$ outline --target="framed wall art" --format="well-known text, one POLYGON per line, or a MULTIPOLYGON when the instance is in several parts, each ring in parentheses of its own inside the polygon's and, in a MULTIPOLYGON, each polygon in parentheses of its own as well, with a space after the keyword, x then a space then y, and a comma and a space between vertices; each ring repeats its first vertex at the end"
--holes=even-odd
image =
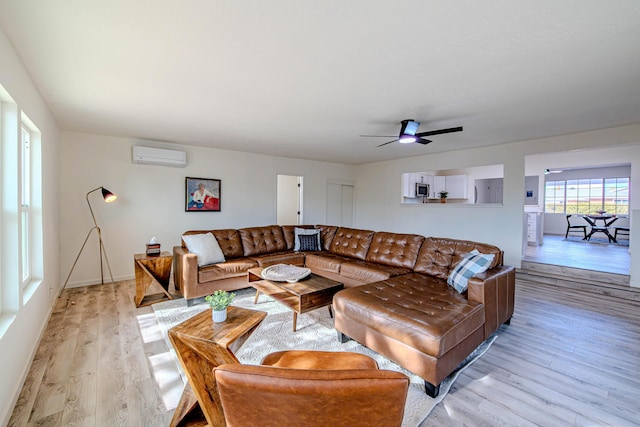
POLYGON ((219 212, 221 209, 221 180, 217 179, 201 178, 186 177, 185 182, 185 212, 219 212))

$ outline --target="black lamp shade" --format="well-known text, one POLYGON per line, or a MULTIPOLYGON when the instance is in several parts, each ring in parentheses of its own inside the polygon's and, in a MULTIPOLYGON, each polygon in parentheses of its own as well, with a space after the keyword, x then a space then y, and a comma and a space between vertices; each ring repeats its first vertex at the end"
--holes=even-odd
POLYGON ((117 196, 108 190, 103 187, 101 189, 103 197, 105 202, 109 203, 115 200, 116 200, 117 196))

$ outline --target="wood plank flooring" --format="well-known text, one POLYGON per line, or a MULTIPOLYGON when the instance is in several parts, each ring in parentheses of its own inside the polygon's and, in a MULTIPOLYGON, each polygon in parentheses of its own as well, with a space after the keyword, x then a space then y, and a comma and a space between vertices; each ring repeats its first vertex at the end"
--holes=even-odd
MULTIPOLYGON (((516 426, 597 426, 604 425, 625 426, 640 425, 640 303, 632 301, 543 285, 517 282, 515 314, 510 326, 503 326, 498 330, 499 338, 485 355, 462 373, 443 402, 437 406, 422 426, 516 426)), ((135 308, 133 302, 135 287, 133 280, 116 283, 65 290, 52 315, 11 418, 9 426, 167 426, 184 386, 150 307, 135 308)))
POLYGON ((544 234, 543 245, 537 246, 527 246, 523 260, 540 263, 618 274, 629 275, 630 267, 630 260, 629 247, 617 244, 590 243, 578 240, 565 240, 564 236, 544 234))

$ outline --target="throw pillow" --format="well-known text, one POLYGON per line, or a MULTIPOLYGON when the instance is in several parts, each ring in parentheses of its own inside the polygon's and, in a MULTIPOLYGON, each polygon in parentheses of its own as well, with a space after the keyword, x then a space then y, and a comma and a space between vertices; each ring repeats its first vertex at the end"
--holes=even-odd
POLYGON ((475 275, 483 272, 487 270, 493 261, 495 254, 483 254, 476 250, 473 250, 466 255, 453 269, 448 276, 447 283, 453 287, 457 292, 462 293, 466 291, 468 286, 468 280, 475 275))
POLYGON ((300 236, 314 236, 317 241, 317 249, 314 250, 320 250, 321 246, 320 239, 320 230, 316 229, 307 229, 295 227, 294 230, 295 235, 294 246, 294 251, 300 251, 300 236))
POLYGON ((319 251, 318 241, 317 237, 314 235, 298 235, 299 243, 299 251, 319 251))
POLYGON ((218 263, 225 262, 225 257, 216 239, 211 232, 204 234, 199 234, 183 235, 182 237, 189 251, 197 255, 198 262, 198 266, 201 266, 218 263))

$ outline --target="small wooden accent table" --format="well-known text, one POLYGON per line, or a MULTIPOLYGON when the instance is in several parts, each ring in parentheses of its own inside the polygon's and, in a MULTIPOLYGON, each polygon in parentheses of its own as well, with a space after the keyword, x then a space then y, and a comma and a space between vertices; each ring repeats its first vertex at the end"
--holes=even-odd
POLYGON ((172 264, 172 254, 164 250, 159 256, 148 256, 145 254, 134 254, 134 262, 136 285, 136 293, 134 299, 136 307, 143 306, 175 298, 169 292, 170 275, 172 264), (147 290, 155 283, 162 287, 163 293, 159 293, 147 295, 147 290))
POLYGON ((168 335, 188 379, 182 396, 169 426, 191 425, 225 426, 223 410, 218 398, 216 383, 212 372, 214 367, 228 363, 239 363, 234 353, 256 329, 268 314, 265 312, 229 306, 226 322, 213 323, 210 308, 183 322, 169 330, 168 335), (197 421, 198 410, 201 410, 206 420, 197 421))
POLYGON ((249 269, 248 274, 249 285, 256 289, 256 294, 254 303, 258 303, 258 298, 261 292, 268 295, 288 307, 293 311, 293 331, 296 332, 297 319, 297 315, 311 311, 325 306, 329 306, 329 313, 333 317, 331 306, 333 297, 335 293, 344 288, 342 283, 317 275, 312 273, 310 276, 295 283, 281 282, 277 282, 263 279, 261 275, 263 268, 258 267, 249 269))

